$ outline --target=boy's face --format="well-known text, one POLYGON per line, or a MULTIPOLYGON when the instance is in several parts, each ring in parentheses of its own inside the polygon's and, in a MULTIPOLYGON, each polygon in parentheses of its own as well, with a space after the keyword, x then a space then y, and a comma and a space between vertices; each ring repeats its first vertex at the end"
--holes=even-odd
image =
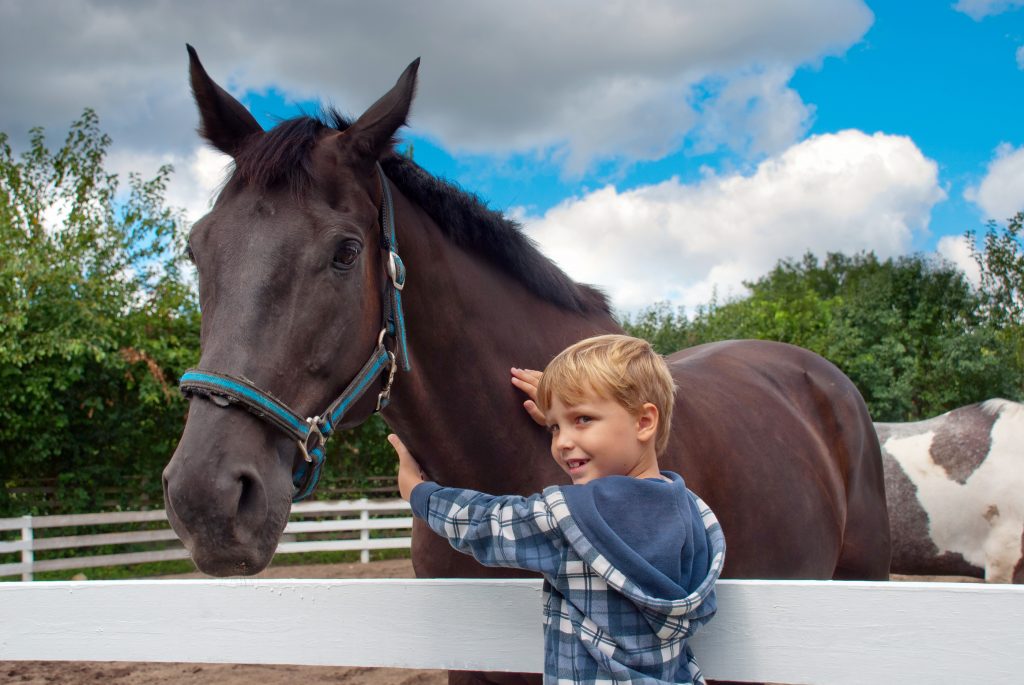
POLYGON ((654 441, 658 417, 655 405, 645 404, 639 416, 632 414, 616 401, 601 397, 594 392, 588 392, 580 404, 566 405, 557 397, 552 397, 546 417, 552 440, 551 451, 555 460, 571 478, 574 484, 584 484, 594 479, 612 475, 639 477, 659 477, 654 441))

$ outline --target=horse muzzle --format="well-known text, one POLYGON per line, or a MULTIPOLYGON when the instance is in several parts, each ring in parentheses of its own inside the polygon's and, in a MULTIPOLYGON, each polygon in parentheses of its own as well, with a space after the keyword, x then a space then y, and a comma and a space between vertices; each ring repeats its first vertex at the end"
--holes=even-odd
POLYGON ((163 474, 165 505, 171 526, 187 548, 200 571, 215 576, 256 574, 270 563, 288 518, 292 493, 291 460, 295 452, 294 445, 243 412, 223 412, 205 402, 190 409, 188 422, 178 446, 163 474), (240 422, 248 425, 242 426, 232 426, 240 422), (208 415, 219 411, 215 418, 208 415))

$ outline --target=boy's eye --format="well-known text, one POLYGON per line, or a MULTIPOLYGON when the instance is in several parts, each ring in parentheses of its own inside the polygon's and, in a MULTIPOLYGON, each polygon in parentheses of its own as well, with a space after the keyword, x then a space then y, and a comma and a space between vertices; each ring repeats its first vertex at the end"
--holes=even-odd
POLYGON ((553 424, 553 425, 546 426, 549 433, 554 434, 558 432, 558 428, 557 424, 553 424))
POLYGON ((592 417, 584 415, 576 418, 576 423, 585 425, 593 421, 592 417))

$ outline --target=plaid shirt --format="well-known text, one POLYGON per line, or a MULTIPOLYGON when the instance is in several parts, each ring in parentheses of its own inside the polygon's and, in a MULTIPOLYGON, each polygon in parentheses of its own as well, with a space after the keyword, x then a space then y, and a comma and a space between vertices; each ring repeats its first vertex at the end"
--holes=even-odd
POLYGON ((549 685, 635 683, 701 683, 705 682, 686 640, 715 613, 714 586, 724 563, 725 542, 721 527, 708 505, 687 490, 699 509, 708 543, 710 568, 689 595, 672 601, 650 596, 598 552, 573 519, 560 486, 553 486, 534 496, 492 496, 474 491, 425 483, 414 488, 412 499, 413 511, 457 550, 471 555, 485 565, 520 568, 540 572, 544 577, 545 683, 549 685))

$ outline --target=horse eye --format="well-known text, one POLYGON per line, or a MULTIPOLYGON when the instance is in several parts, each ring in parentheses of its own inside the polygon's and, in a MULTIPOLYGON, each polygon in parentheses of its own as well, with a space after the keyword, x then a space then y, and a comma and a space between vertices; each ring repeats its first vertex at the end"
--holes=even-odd
POLYGON ((361 250, 361 246, 357 241, 349 240, 341 244, 337 249, 332 260, 332 267, 341 270, 348 269, 353 265, 361 250))

